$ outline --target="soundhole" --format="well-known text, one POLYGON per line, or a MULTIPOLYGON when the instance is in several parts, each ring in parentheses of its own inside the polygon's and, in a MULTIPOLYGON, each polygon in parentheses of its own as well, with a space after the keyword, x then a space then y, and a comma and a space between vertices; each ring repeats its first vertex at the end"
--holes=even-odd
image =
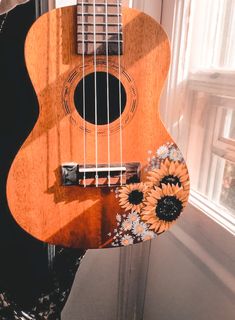
POLYGON ((120 117, 124 110, 126 105, 126 95, 125 88, 121 82, 119 86, 119 79, 110 74, 109 73, 107 82, 107 72, 96 72, 96 92, 95 89, 95 73, 88 74, 85 78, 80 81, 75 89, 74 100, 75 106, 80 116, 84 119, 90 123, 96 124, 95 113, 96 115, 95 108, 97 102, 97 125, 104 125, 108 123, 111 123, 120 117), (83 82, 85 89, 85 101, 83 98, 83 82), (108 101, 109 103, 109 120, 108 117, 108 101), (84 106, 84 101, 85 103, 85 109, 84 106), (96 101, 95 96, 97 99, 96 101))

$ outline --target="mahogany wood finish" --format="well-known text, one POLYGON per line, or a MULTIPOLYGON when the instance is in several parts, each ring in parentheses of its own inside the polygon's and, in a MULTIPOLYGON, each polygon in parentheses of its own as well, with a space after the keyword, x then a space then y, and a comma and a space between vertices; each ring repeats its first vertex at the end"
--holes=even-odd
MULTIPOLYGON (((40 17, 32 27, 28 34, 25 47, 26 64, 39 101, 40 115, 34 128, 20 150, 13 163, 8 177, 7 192, 9 207, 15 219, 21 227, 38 239, 55 244, 73 247, 98 248, 109 246, 108 232, 116 227, 115 217, 120 208, 113 188, 84 188, 76 186, 66 187, 61 185, 60 165, 65 162, 83 163, 83 121, 76 110, 72 98, 75 86, 82 78, 82 56, 76 54, 76 17, 77 13, 76 6, 54 10, 40 17)), ((133 9, 122 8, 123 23, 124 52, 121 58, 121 79, 127 94, 127 102, 123 117, 123 162, 140 162, 142 169, 141 174, 144 179, 144 168, 147 164, 148 150, 155 150, 164 143, 172 141, 160 119, 157 106, 169 67, 170 59, 170 50, 167 36, 159 24, 145 14, 133 9)), ((111 133, 110 138, 111 163, 120 163, 119 119, 110 124, 111 133)), ((99 126, 98 137, 98 163, 107 163, 107 125, 99 126)), ((95 163, 95 143, 94 126, 87 123, 87 150, 86 157, 89 164, 95 163)), ((118 56, 109 56, 110 74, 117 76, 118 56)), ((86 73, 93 72, 94 56, 85 56, 86 73)), ((98 61, 97 70, 106 72, 106 56, 97 56, 98 61)))

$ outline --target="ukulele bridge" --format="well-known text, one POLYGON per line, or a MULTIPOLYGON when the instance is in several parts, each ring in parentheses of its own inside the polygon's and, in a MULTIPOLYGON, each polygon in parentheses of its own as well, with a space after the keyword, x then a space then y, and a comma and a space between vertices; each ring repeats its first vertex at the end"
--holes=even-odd
POLYGON ((62 186, 81 186, 86 187, 90 186, 97 187, 117 186, 124 185, 128 183, 134 183, 140 181, 140 163, 133 163, 124 163, 123 165, 117 164, 111 164, 110 166, 106 164, 102 164, 97 166, 93 165, 88 165, 86 166, 75 163, 65 163, 61 165, 62 186))

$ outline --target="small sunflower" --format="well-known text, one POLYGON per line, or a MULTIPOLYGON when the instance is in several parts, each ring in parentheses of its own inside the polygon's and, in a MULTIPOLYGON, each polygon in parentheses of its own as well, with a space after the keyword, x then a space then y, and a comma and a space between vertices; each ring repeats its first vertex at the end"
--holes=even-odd
POLYGON ((119 203, 121 207, 125 209, 125 211, 131 210, 140 213, 140 212, 144 205, 145 197, 146 193, 148 189, 148 186, 141 182, 142 183, 136 183, 127 185, 123 187, 119 190, 119 199, 120 197, 119 203))
POLYGON ((149 178, 148 176, 149 181, 153 183, 155 186, 159 186, 163 184, 177 185, 185 190, 189 190, 189 177, 187 168, 185 164, 186 163, 182 163, 171 161, 170 162, 168 158, 161 163, 161 164, 159 169, 156 169, 149 172, 149 178))
POLYGON ((188 197, 188 192, 181 187, 168 184, 169 185, 162 184, 162 188, 161 188, 155 186, 149 193, 146 199, 145 206, 142 212, 142 218, 146 223, 150 225, 149 229, 153 230, 158 233, 160 233, 167 230, 177 219, 186 205, 188 197))

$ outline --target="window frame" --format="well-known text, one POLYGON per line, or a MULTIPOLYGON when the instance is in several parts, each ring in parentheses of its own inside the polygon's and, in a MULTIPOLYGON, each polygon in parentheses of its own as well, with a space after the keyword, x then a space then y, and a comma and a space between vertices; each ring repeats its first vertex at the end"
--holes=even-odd
MULTIPOLYGON (((190 0, 163 0, 162 20, 162 24, 168 33, 172 47, 172 63, 167 85, 162 101, 163 117, 168 129, 186 156, 186 161, 189 156, 189 152, 188 148, 190 129, 190 123, 192 116, 192 110, 197 106, 193 105, 189 107, 185 106, 185 110, 184 121, 180 122, 180 116, 177 124, 172 121, 173 103, 179 95, 177 86, 184 86, 180 89, 185 91, 185 96, 187 101, 196 101, 196 95, 204 93, 205 102, 217 107, 216 112, 223 107, 234 108, 235 96, 235 70, 232 72, 227 70, 214 68, 198 70, 189 74, 189 63, 192 58, 190 55, 191 52, 190 41, 194 35, 190 26, 190 22, 192 18, 191 11, 194 2, 190 0), (177 125, 181 129, 174 130, 177 125), (185 76, 188 72, 188 78, 185 76)), ((206 188, 214 190, 215 181, 212 179, 216 172, 216 176, 222 178, 225 166, 212 155, 223 156, 223 159, 235 162, 235 141, 222 136, 221 127, 221 119, 222 115, 215 114, 216 123, 212 133, 211 142, 211 153, 206 155, 205 161, 208 167, 207 176, 201 177, 206 188), (207 179, 211 173, 211 179, 207 179)), ((218 198, 218 193, 213 195, 211 190, 207 197, 192 187, 189 200, 192 205, 200 210, 231 233, 235 235, 235 218, 225 207, 214 202, 216 197, 218 198)), ((220 53, 219 59, 225 59, 220 53)))

